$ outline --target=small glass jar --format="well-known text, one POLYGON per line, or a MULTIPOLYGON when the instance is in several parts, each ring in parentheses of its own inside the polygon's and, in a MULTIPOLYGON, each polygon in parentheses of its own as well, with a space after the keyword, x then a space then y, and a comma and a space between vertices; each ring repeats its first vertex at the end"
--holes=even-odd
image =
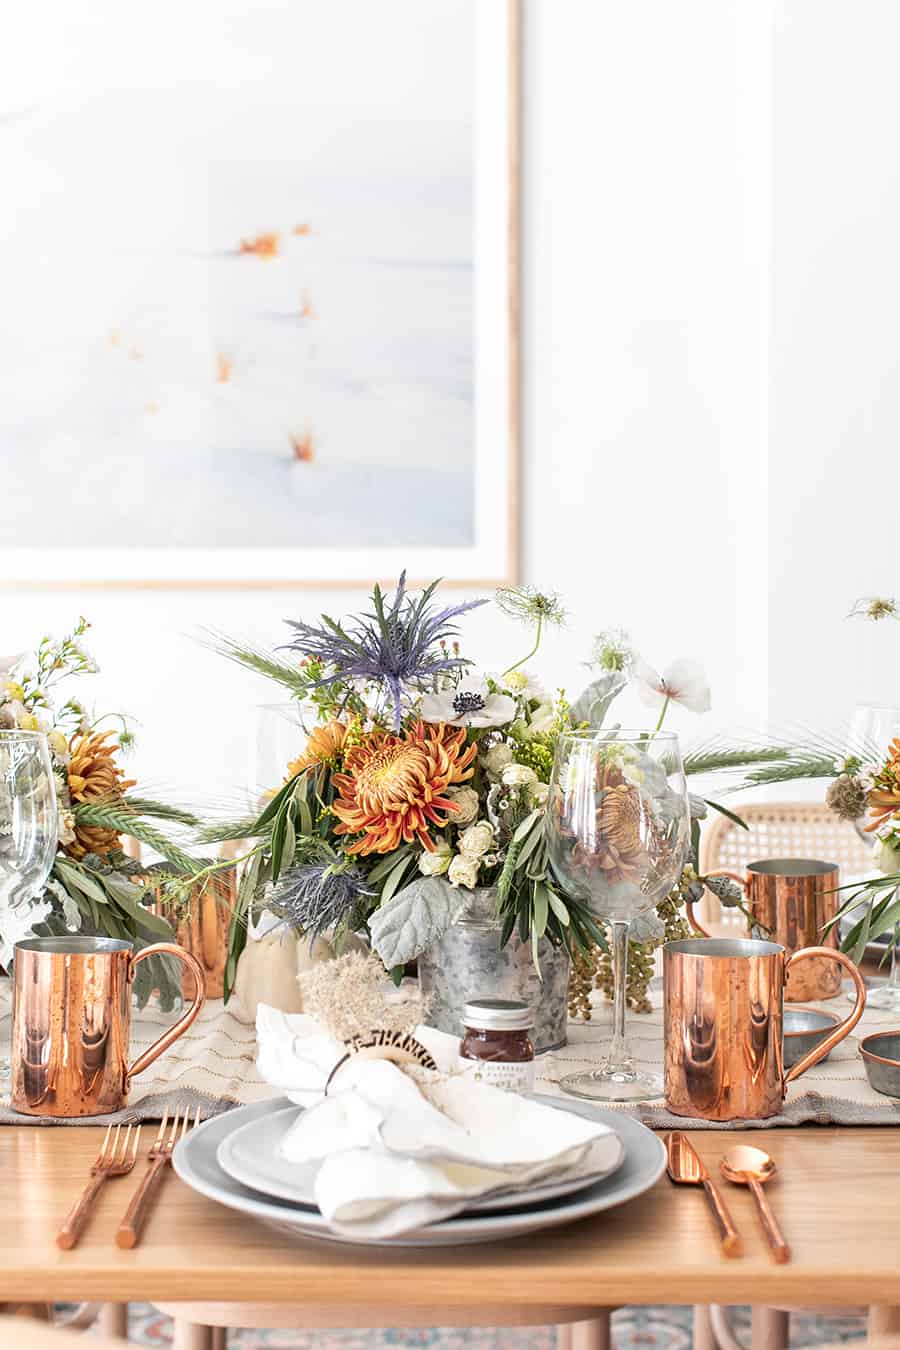
POLYGON ((522 1093, 534 1091, 534 1047, 531 1036, 534 1021, 533 1010, 525 1003, 515 1000, 481 997, 466 1002, 463 1013, 464 1033, 459 1052, 462 1067, 471 1069, 476 1080, 507 1090, 522 1093))

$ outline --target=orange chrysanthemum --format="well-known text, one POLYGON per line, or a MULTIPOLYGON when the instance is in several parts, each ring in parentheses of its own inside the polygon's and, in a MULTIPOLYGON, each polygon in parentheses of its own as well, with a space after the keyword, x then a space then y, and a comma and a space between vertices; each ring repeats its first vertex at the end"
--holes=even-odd
MULTIPOLYGON (((67 769, 67 785, 73 803, 101 803, 114 801, 135 785, 135 780, 126 780, 115 758, 120 746, 106 743, 112 732, 107 731, 102 733, 90 732, 74 736, 70 743, 70 759, 67 769)), ((119 832, 108 827, 76 823, 74 840, 65 846, 65 852, 79 860, 89 852, 105 858, 111 850, 119 847, 121 841, 119 832)))
POLYGON ((900 816, 900 738, 895 738, 889 746, 887 759, 868 796, 868 807, 871 818, 870 823, 864 828, 869 832, 875 831, 895 816, 900 816))
POLYGON ((310 734, 302 753, 288 764, 286 781, 303 770, 322 763, 335 760, 342 752, 348 731, 347 725, 334 719, 323 726, 317 726, 310 734))
POLYGON ((459 808, 445 794, 448 788, 471 777, 477 745, 465 746, 466 729, 452 730, 440 725, 417 723, 403 737, 378 732, 346 753, 344 774, 336 774, 333 781, 340 795, 332 807, 340 823, 335 834, 362 835, 346 851, 359 854, 388 853, 403 843, 420 842, 430 853, 435 850, 428 827, 442 828, 459 808))

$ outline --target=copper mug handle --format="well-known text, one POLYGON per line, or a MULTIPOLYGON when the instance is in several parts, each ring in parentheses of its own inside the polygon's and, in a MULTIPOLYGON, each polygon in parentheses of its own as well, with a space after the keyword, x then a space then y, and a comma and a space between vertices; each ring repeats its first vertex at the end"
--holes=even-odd
MULTIPOLYGON (((707 939, 711 937, 710 933, 704 929, 697 919, 694 913, 694 902, 689 900, 684 904, 689 923, 698 936, 707 939)), ((718 877, 725 877, 736 881, 747 894, 749 879, 733 871, 722 869, 708 875, 718 877)))
POLYGON ((179 959, 192 973, 196 987, 193 1002, 186 1012, 139 1056, 126 1071, 124 1088, 128 1091, 132 1078, 141 1072, 163 1053, 190 1027, 203 1007, 206 996, 206 979, 200 963, 192 954, 175 944, 163 942, 145 947, 131 957, 129 962, 128 979, 129 985, 133 979, 135 967, 142 960, 155 954, 169 954, 179 959))
POLYGON ((859 1021, 865 1008, 867 991, 863 978, 854 962, 845 954, 830 947, 819 946, 805 948, 788 957, 785 966, 785 983, 791 967, 794 963, 814 957, 828 957, 842 965, 852 977, 856 990, 857 998, 852 1012, 817 1045, 791 1067, 785 1076, 784 1083, 785 1087, 822 1059, 842 1040, 846 1037, 859 1021))

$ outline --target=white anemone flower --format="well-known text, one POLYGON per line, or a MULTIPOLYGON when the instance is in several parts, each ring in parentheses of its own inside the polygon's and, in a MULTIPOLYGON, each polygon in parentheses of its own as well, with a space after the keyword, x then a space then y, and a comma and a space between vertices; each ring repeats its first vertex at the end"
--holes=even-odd
POLYGON ((649 707, 660 706, 667 702, 677 703, 694 712, 701 713, 709 711, 711 704, 710 689, 704 672, 697 662, 682 658, 671 663, 661 675, 640 658, 635 664, 632 677, 642 702, 649 707))
POLYGON ((426 722, 480 728, 496 727, 512 721, 516 713, 516 701, 507 695, 491 693, 485 678, 465 677, 454 687, 441 693, 427 694, 422 698, 421 715, 426 722))

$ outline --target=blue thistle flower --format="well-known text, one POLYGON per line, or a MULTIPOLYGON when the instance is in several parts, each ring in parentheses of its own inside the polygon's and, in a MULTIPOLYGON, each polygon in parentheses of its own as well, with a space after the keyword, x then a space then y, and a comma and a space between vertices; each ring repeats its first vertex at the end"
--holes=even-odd
POLYGON ((402 572, 393 599, 389 601, 377 583, 371 593, 375 613, 363 615, 353 624, 346 627, 324 614, 321 626, 287 620, 296 635, 286 649, 316 660, 328 671, 312 687, 334 685, 353 680, 380 684, 393 704, 395 731, 401 730, 401 697, 405 688, 421 689, 437 675, 472 664, 464 658, 451 655, 440 645, 459 631, 450 621, 488 601, 474 600, 436 610, 429 604, 439 581, 432 582, 417 599, 406 593, 406 571, 402 572))
POLYGON ((362 913, 357 920, 355 913, 377 893, 367 882, 366 874, 356 865, 345 866, 327 857, 317 861, 295 864, 283 874, 266 903, 268 909, 292 927, 308 936, 311 944, 323 933, 335 929, 342 921, 362 922, 362 913))

